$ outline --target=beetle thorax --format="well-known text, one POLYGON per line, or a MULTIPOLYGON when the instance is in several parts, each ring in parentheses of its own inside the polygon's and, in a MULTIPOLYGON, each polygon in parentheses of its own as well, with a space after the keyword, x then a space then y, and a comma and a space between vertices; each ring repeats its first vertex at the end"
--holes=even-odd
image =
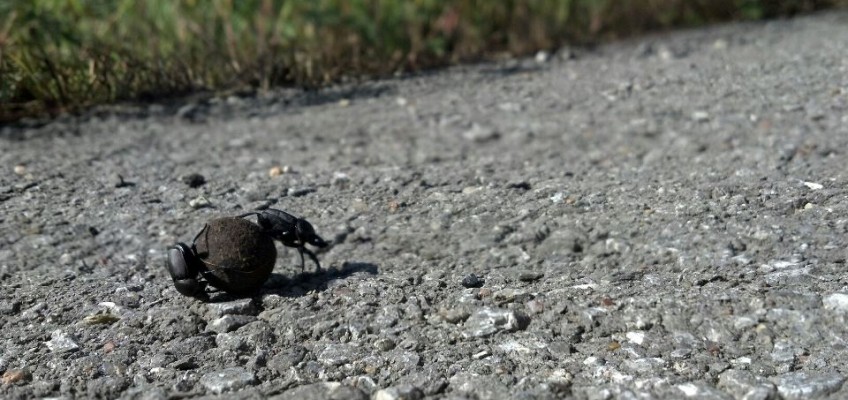
POLYGON ((307 240, 315 234, 314 229, 309 222, 302 219, 298 219, 296 223, 296 230, 300 239, 303 240, 307 240))

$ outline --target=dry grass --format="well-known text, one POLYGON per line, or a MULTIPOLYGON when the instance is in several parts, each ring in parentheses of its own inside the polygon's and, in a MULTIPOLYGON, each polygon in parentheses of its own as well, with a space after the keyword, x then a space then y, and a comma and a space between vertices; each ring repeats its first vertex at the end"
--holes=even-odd
POLYGON ((107 0, 0 0, 0 121, 80 109, 95 104, 120 100, 144 100, 201 90, 264 89, 279 85, 317 86, 348 77, 357 78, 425 68, 506 54, 520 55, 565 44, 611 39, 647 31, 736 19, 760 19, 837 6, 846 0, 513 0, 491 1, 457 0, 107 0))

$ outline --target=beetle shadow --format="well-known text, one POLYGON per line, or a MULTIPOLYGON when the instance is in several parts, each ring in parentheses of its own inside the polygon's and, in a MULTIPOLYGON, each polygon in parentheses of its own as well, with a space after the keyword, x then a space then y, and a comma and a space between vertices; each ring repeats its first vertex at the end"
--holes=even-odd
POLYGON ((379 272, 379 268, 376 264, 361 262, 344 262, 340 268, 333 267, 319 271, 311 272, 306 272, 291 276, 283 274, 273 273, 262 289, 262 294, 276 294, 283 297, 301 297, 312 291, 323 291, 327 289, 329 282, 340 279, 344 279, 358 273, 365 273, 371 275, 377 275, 379 272))
POLYGON ((295 298, 304 296, 313 291, 323 291, 327 289, 327 284, 334 280, 343 279, 358 273, 364 273, 376 276, 379 272, 379 268, 376 264, 361 262, 344 262, 340 268, 333 267, 319 271, 301 273, 293 276, 277 273, 272 274, 257 294, 239 296, 220 291, 209 293, 206 303, 221 303, 243 298, 259 297, 269 294, 274 294, 284 297, 295 298))

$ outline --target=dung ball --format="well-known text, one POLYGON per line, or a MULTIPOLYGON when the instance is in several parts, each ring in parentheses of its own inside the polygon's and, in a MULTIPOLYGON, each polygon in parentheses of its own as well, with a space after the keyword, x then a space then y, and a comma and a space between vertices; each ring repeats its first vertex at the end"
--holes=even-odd
POLYGON ((206 277, 210 284, 228 293, 236 295, 244 295, 253 293, 260 289, 270 275, 275 265, 277 254, 273 240, 257 225, 243 218, 228 217, 209 220, 206 228, 196 242, 196 247, 198 256, 210 272, 206 277))

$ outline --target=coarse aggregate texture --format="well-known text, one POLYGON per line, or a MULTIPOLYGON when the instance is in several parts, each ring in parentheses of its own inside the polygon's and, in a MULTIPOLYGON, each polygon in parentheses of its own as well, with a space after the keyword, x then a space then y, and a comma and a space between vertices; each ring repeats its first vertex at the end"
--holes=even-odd
POLYGON ((40 127, 2 129, 0 187, 0 397, 225 398, 519 399, 848 398, 848 275, 846 271, 848 107, 848 14, 828 13, 793 19, 673 33, 587 50, 566 50, 532 59, 454 68, 429 74, 307 93, 290 90, 252 98, 232 98, 94 112, 86 118, 62 118, 40 127), (316 252, 326 271, 301 274, 296 251, 280 247, 275 270, 258 295, 246 298, 214 297, 207 303, 178 295, 163 264, 167 247, 190 239, 209 221, 269 205, 308 219, 332 245, 316 252))
POLYGON ((247 295, 256 293, 271 274, 275 265, 277 254, 273 240, 257 225, 242 218, 229 217, 211 219, 201 231, 195 243, 198 257, 209 272, 203 275, 213 286, 235 295, 247 295))

